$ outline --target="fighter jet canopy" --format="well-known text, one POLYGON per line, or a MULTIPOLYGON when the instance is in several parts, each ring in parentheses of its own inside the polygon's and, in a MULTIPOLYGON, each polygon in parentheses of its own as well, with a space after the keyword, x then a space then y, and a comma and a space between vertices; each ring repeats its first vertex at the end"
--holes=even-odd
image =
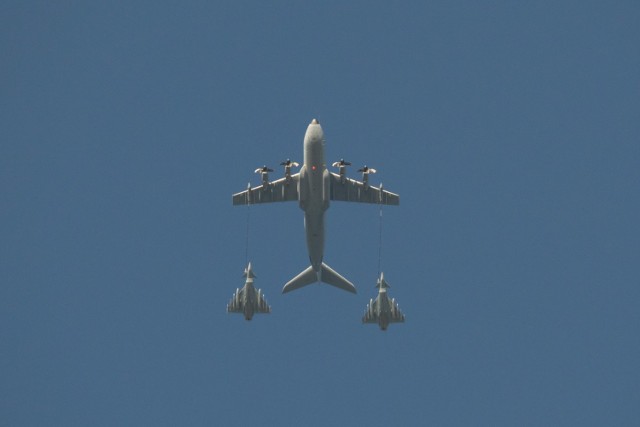
POLYGON ((246 267, 244 272, 243 277, 251 278, 255 278, 256 277, 252 270, 251 263, 250 261, 247 267, 246 267))
POLYGON ((385 281, 384 277, 384 273, 382 272, 379 279, 377 281, 376 288, 388 288, 391 286, 385 281))

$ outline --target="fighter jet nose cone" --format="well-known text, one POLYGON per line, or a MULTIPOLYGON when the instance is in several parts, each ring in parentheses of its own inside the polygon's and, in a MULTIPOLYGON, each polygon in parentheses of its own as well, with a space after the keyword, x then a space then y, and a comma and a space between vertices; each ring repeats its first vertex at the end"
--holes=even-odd
POLYGON ((313 120, 312 118, 311 124, 319 124, 318 120, 314 118, 313 120))

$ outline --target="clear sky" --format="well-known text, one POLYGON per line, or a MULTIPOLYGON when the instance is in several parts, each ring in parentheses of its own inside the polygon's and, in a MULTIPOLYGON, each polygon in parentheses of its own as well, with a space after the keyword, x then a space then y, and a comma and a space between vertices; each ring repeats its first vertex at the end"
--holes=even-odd
POLYGON ((0 10, 0 426, 219 425, 441 425, 637 425, 640 414, 640 7, 636 1, 446 1, 420 2, 325 1, 65 2, 7 1, 0 10), (323 124, 328 162, 344 158, 359 166, 366 164, 379 170, 372 180, 401 195, 401 206, 384 208, 382 270, 408 320, 385 331, 360 322, 366 304, 376 293, 379 224, 377 207, 335 203, 327 211, 325 261, 358 286, 357 296, 320 284, 281 296, 282 285, 308 265, 301 212, 295 203, 251 207, 248 255, 273 311, 250 322, 224 311, 231 294, 244 283, 247 208, 231 206, 231 194, 259 181, 253 170, 264 163, 274 168, 285 158, 301 161, 303 133, 314 116, 323 124))

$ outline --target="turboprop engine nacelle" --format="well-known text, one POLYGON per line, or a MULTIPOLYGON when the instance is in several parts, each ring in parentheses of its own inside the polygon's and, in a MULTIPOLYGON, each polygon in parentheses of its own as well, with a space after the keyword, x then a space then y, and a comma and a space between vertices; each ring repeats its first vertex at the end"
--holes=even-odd
POLYGON ((299 163, 289 160, 291 159, 287 159, 279 164, 282 166, 284 166, 284 170, 286 182, 289 183, 291 180, 291 167, 298 167, 299 163))
POLYGON ((263 189, 267 189, 269 185, 269 175, 268 177, 269 172, 273 172, 273 170, 269 168, 266 165, 264 166, 256 169, 254 172, 261 175, 261 178, 263 189))

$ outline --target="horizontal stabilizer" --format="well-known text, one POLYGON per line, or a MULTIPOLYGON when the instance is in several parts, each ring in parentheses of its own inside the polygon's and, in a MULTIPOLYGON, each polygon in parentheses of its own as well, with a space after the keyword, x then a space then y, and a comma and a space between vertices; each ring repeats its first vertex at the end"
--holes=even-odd
POLYGON ((326 264, 322 262, 321 269, 321 281, 328 284, 339 288, 352 293, 357 293, 354 285, 326 264))
POLYGON ((286 293, 300 288, 316 282, 318 281, 317 273, 314 271, 312 266, 310 266, 288 282, 283 288, 282 293, 286 293))
POLYGON ((309 267, 288 282, 283 288, 282 293, 286 293, 303 287, 316 282, 320 281, 344 290, 356 294, 356 289, 354 285, 326 264, 322 263, 321 265, 320 274, 316 273, 312 266, 309 267))

